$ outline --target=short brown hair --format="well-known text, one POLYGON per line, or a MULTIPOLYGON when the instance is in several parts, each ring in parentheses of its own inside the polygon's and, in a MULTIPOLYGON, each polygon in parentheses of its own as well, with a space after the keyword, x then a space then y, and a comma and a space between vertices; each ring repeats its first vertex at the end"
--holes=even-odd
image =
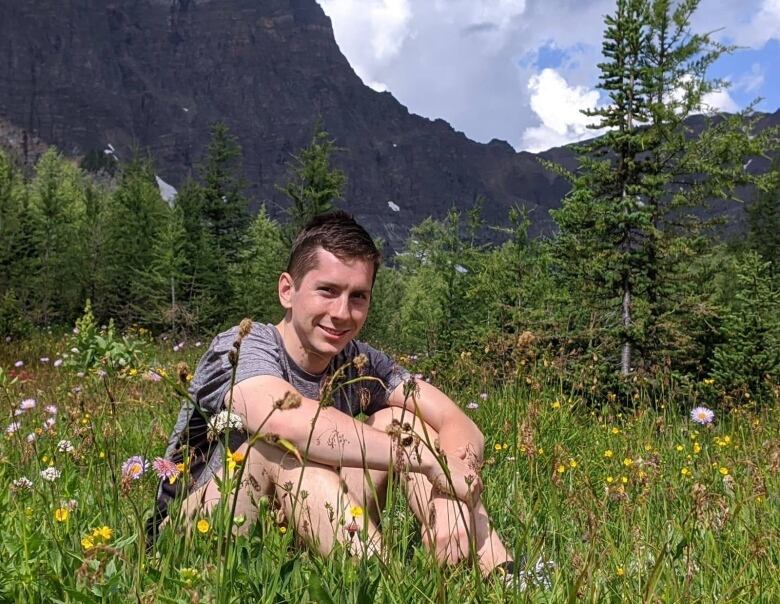
POLYGON ((382 257, 373 240, 364 228, 356 222, 352 216, 340 210, 317 215, 309 221, 298 234, 293 242, 286 272, 291 275, 293 282, 297 285, 309 271, 316 267, 318 249, 322 248, 331 253, 342 261, 357 259, 373 263, 374 269, 372 284, 375 279, 382 257))

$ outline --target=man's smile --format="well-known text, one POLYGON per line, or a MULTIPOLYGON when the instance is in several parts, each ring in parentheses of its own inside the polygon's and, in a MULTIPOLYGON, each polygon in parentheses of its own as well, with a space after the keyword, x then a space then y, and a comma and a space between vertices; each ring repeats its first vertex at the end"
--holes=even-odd
POLYGON ((350 329, 345 329, 339 330, 325 326, 326 325, 319 324, 319 327, 329 335, 333 337, 340 337, 348 333, 350 329))

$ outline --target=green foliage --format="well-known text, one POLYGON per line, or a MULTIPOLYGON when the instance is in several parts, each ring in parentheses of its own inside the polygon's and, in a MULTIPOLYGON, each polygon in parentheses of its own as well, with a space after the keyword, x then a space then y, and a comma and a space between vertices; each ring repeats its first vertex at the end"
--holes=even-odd
POLYGON ((759 191, 757 199, 747 208, 750 229, 748 239, 749 246, 759 253, 767 261, 771 263, 770 269, 776 277, 780 277, 780 158, 776 158, 773 162, 770 174, 771 178, 767 183, 767 189, 759 191))
POLYGON ((741 258, 734 260, 724 279, 721 302, 724 306, 720 331, 722 340, 714 350, 711 374, 718 386, 731 395, 748 393, 754 397, 771 397, 772 391, 780 381, 780 289, 770 274, 770 264, 754 252, 748 252, 741 258))
POLYGON ((109 373, 113 373, 125 369, 138 368, 144 366, 145 344, 142 340, 132 337, 118 334, 113 320, 109 320, 108 327, 99 327, 92 311, 91 303, 88 299, 83 314, 76 322, 75 328, 68 344, 70 350, 64 364, 67 368, 77 371, 85 372, 96 369, 101 369, 109 373))
POLYGON ((291 241, 299 231, 311 218, 334 208, 333 202, 342 196, 346 178, 341 170, 332 168, 330 162, 331 154, 338 149, 318 119, 311 142, 295 157, 290 181, 281 189, 291 201, 289 212, 290 219, 286 234, 287 240, 291 241))
POLYGON ((278 322, 281 312, 278 300, 277 289, 279 275, 284 271, 288 253, 288 247, 284 241, 282 229, 279 224, 269 217, 263 205, 256 214, 244 239, 235 264, 231 265, 229 276, 234 296, 232 302, 232 314, 238 323, 241 318, 248 316, 259 322, 278 322))

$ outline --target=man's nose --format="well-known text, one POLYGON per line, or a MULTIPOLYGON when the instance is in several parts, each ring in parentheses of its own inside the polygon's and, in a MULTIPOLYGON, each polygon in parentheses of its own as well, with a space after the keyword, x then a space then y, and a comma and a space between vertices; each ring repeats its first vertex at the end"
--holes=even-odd
POLYGON ((342 320, 348 320, 350 315, 349 302, 349 296, 339 296, 334 302, 331 308, 331 314, 333 319, 342 320))

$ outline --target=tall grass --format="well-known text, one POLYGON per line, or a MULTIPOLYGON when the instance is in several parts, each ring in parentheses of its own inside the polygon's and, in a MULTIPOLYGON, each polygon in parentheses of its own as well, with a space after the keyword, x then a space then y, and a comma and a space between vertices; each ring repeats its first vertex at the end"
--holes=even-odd
MULTIPOLYGON (((146 549, 142 522, 152 509, 157 480, 150 470, 135 480, 122 477, 121 464, 135 454, 150 460, 161 454, 182 399, 164 382, 147 381, 145 371, 125 371, 111 377, 53 367, 53 361, 67 348, 66 339, 40 334, 28 340, 4 343, 0 357, 0 409, 5 416, 0 444, 0 509, 5 510, 0 532, 0 600, 24 602, 506 602, 777 602, 780 596, 780 510, 778 492, 780 461, 780 420, 777 409, 757 403, 727 412, 716 409, 716 421, 707 427, 694 424, 687 413, 694 404, 671 392, 662 400, 638 400, 635 410, 590 409, 553 386, 529 387, 525 382, 490 384, 476 375, 449 393, 464 406, 486 435, 485 502, 498 530, 515 554, 532 564, 540 557, 556 561, 551 590, 532 587, 523 593, 508 593, 499 580, 483 580, 466 565, 440 569, 423 549, 415 522, 402 497, 391 495, 382 516, 384 556, 356 558, 341 548, 325 559, 301 546, 264 500, 258 521, 247 534, 226 539, 231 529, 216 518, 203 530, 186 531, 176 522, 164 528, 153 550, 146 549), (51 465, 62 474, 50 483, 40 474, 51 465), (15 416, 22 400, 35 399, 35 407, 15 416), (18 482, 23 475, 33 483, 28 491, 18 482), (57 405, 56 416, 44 410, 45 405, 57 405), (11 433, 5 429, 16 421, 19 428, 11 433), (55 417, 55 424, 45 428, 46 418, 55 417)), ((150 358, 173 376, 181 360, 193 367, 203 349, 188 345, 179 353, 158 345, 150 358)))

